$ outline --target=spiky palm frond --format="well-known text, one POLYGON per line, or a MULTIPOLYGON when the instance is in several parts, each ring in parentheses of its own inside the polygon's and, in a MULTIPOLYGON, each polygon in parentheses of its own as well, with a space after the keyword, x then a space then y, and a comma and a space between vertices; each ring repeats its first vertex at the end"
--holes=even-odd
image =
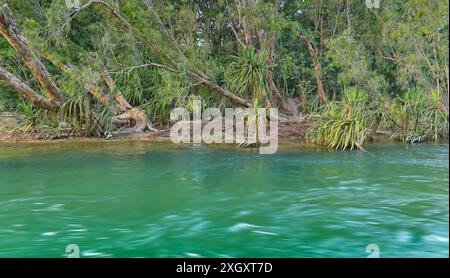
POLYGON ((249 47, 242 50, 239 55, 234 57, 226 72, 226 76, 230 89, 238 93, 243 96, 247 96, 254 98, 263 99, 267 94, 268 85, 266 80, 267 72, 269 69, 269 52, 263 49, 257 52, 254 48, 249 47))

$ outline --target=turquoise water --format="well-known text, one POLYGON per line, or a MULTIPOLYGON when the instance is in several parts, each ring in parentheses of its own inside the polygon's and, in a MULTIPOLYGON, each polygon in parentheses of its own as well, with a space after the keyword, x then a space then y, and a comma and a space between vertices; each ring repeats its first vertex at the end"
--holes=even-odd
POLYGON ((375 145, 368 148, 369 153, 357 152, 331 152, 315 149, 303 149, 297 146, 283 148, 275 155, 261 156, 255 152, 214 147, 153 145, 149 143, 122 143, 106 144, 91 143, 87 144, 15 145, 0 145, 0 257, 66 257, 65 249, 68 244, 78 244, 81 257, 367 257, 366 246, 375 243, 379 248, 381 257, 449 257, 449 158, 448 145, 375 145))

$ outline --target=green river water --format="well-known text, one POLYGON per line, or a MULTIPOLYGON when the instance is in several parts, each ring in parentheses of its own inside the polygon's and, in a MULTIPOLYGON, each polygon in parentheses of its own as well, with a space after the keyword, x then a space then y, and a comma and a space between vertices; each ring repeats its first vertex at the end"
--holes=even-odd
POLYGON ((155 145, 150 143, 65 143, 61 144, 0 144, 0 257, 67 257, 65 250, 68 244, 78 244, 81 257, 367 257, 366 246, 376 244, 379 248, 381 257, 449 257, 449 144, 408 146, 389 144, 368 146, 368 152, 333 152, 295 146, 281 148, 277 154, 263 156, 254 151, 220 147, 155 145))

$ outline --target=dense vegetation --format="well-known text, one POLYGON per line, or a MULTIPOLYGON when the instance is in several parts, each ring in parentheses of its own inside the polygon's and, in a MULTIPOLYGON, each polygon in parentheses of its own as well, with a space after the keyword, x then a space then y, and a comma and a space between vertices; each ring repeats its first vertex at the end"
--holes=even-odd
POLYGON ((295 0, 291 1, 273 0, 129 0, 81 1, 81 6, 69 9, 65 0, 1 0, 0 11, 0 110, 24 114, 33 128, 68 129, 86 135, 102 136, 114 130, 138 132, 148 129, 149 123, 169 124, 170 109, 181 106, 190 107, 193 99, 201 99, 206 106, 278 107, 283 114, 294 116, 301 115, 312 122, 307 137, 310 141, 334 148, 359 148, 378 131, 382 131, 403 142, 434 140, 448 136, 448 111, 449 105, 448 0, 411 0, 381 1, 379 8, 368 8, 362 0, 295 0))

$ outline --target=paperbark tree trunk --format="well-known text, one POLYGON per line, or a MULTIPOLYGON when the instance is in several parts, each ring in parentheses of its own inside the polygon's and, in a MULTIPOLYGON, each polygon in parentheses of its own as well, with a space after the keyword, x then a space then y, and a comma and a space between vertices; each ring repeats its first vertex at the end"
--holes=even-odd
POLYGON ((19 94, 26 99, 37 106, 49 110, 53 110, 57 111, 60 107, 60 103, 54 100, 48 99, 40 95, 26 84, 26 83, 15 76, 0 66, 0 80, 4 81, 8 85, 12 88, 19 94))
POLYGON ((253 107, 250 103, 236 95, 214 83, 195 72, 191 71, 188 72, 189 77, 196 79, 203 83, 206 86, 217 92, 223 96, 229 99, 236 104, 240 106, 248 108, 253 107))
POLYGON ((301 40, 303 40, 307 46, 310 53, 313 64, 313 67, 315 72, 316 78, 317 92, 320 99, 320 104, 322 105, 326 104, 327 101, 323 90, 321 72, 320 64, 318 58, 317 51, 316 49, 308 39, 304 35, 300 34, 299 36, 301 40))
MULTIPOLYGON (((107 92, 100 86, 88 81, 83 81, 85 89, 101 103, 105 106, 112 106, 112 110, 115 116, 114 123, 119 126, 122 125, 130 125, 130 127, 126 129, 126 132, 142 132, 147 129, 151 129, 151 123, 144 111, 138 108, 133 108, 122 94, 116 87, 114 80, 106 70, 101 74, 99 74, 108 86, 111 94, 107 92), (112 95, 114 95, 114 99, 110 99, 112 95)), ((76 71, 75 67, 71 65, 67 65, 61 62, 56 55, 40 50, 35 50, 41 57, 54 65, 62 72, 68 73, 76 71)))
POLYGON ((270 89, 275 96, 276 99, 279 104, 284 112, 289 112, 290 110, 288 105, 284 97, 283 97, 278 89, 275 84, 273 80, 273 75, 271 71, 269 69, 268 74, 268 75, 266 79, 270 88, 270 89))
POLYGON ((29 69, 33 75, 43 88, 45 91, 49 100, 61 103, 64 101, 63 96, 54 82, 49 72, 33 51, 26 40, 18 27, 6 1, 4 0, 2 5, 0 5, 0 35, 2 35, 17 52, 23 62, 29 69))

